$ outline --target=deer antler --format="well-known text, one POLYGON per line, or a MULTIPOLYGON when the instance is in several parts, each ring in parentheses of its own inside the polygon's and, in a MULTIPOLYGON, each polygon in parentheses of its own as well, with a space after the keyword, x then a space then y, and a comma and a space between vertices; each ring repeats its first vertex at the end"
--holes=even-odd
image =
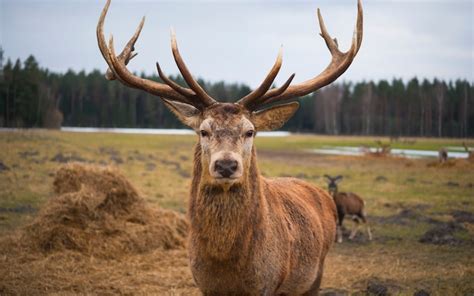
MULTIPOLYGON (((108 50, 103 31, 103 27, 107 11, 110 5, 110 1, 107 1, 105 6, 101 13, 97 27, 97 36, 99 48, 104 58, 109 66, 106 72, 105 77, 109 80, 113 80, 118 79, 111 64, 111 60, 109 59, 108 50)), ((129 61, 137 55, 137 53, 132 53, 134 49, 134 46, 140 34, 144 24, 145 17, 143 17, 133 36, 126 45, 123 50, 117 58, 123 63, 128 64, 129 61)))
MULTIPOLYGON (((238 103, 243 105, 250 110, 255 110, 264 105, 272 103, 279 102, 303 96, 313 92, 329 84, 334 81, 348 69, 358 52, 362 42, 363 32, 363 13, 361 1, 358 0, 358 11, 356 24, 351 47, 348 51, 344 53, 339 50, 337 40, 332 38, 327 31, 324 21, 319 9, 317 13, 321 32, 320 34, 325 41, 328 48, 332 56, 330 64, 320 74, 313 78, 298 84, 289 86, 293 76, 281 87, 268 90, 263 94, 259 96, 255 94, 249 94, 247 98, 242 99, 238 103)), ((273 68, 266 80, 274 74, 273 68)))
MULTIPOLYGON (((281 67, 282 61, 282 49, 280 49, 276 60, 274 65, 264 80, 259 87, 238 101, 237 103, 245 106, 248 108, 252 106, 258 102, 261 97, 267 93, 278 73, 281 67)), ((281 93, 287 89, 296 74, 292 74, 289 78, 279 89, 280 93, 281 93)))
POLYGON ((176 63, 182 75, 186 82, 190 87, 203 101, 207 106, 214 104, 216 101, 206 93, 202 87, 195 81, 187 67, 184 62, 179 52, 178 48, 175 33, 173 29, 171 32, 171 40, 172 52, 176 63))
POLYGON ((172 50, 174 57, 179 69, 185 80, 191 89, 180 86, 164 75, 157 63, 157 67, 160 77, 165 84, 139 77, 131 73, 126 66, 129 62, 138 53, 134 53, 134 46, 140 34, 143 27, 145 18, 142 19, 137 29, 122 51, 118 56, 115 53, 113 42, 113 37, 110 38, 109 45, 107 45, 103 31, 104 22, 111 0, 108 0, 100 16, 97 27, 97 37, 99 48, 103 56, 109 67, 106 73, 106 78, 110 80, 116 79, 128 86, 144 90, 154 95, 170 100, 190 104, 201 110, 217 102, 204 91, 204 90, 194 79, 187 68, 178 50, 174 33, 172 33, 172 50))
MULTIPOLYGON (((100 50, 109 67, 106 73, 106 78, 110 80, 116 79, 128 86, 144 90, 165 99, 190 104, 201 110, 218 102, 209 96, 191 75, 179 52, 174 32, 171 33, 171 40, 172 52, 176 63, 184 79, 190 88, 180 86, 165 75, 157 62, 158 74, 165 84, 135 76, 125 67, 137 54, 133 49, 143 27, 145 18, 142 19, 134 34, 119 55, 115 54, 112 36, 107 46, 103 31, 104 22, 111 0, 108 0, 101 14, 97 27, 97 37, 100 50)), ((317 90, 322 87, 331 83, 344 73, 351 64, 358 52, 361 45, 363 34, 363 14, 361 1, 358 0, 358 11, 357 20, 351 47, 345 54, 339 50, 337 40, 332 38, 328 33, 319 9, 318 10, 318 18, 322 36, 332 56, 331 62, 320 74, 313 78, 298 84, 290 85, 294 77, 294 73, 280 88, 270 88, 282 65, 281 49, 278 55, 274 65, 260 86, 236 103, 245 106, 248 110, 253 111, 265 105, 292 99, 306 95, 317 90)))

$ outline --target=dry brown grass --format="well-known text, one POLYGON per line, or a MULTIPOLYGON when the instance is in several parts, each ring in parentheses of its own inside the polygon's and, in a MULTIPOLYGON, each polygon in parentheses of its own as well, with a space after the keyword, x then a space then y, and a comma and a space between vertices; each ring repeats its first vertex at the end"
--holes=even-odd
POLYGON ((458 254, 453 254, 453 248, 446 247, 424 246, 402 242, 397 244, 382 246, 369 247, 352 243, 337 245, 332 249, 326 261, 325 276, 323 280, 323 287, 342 287, 353 292, 364 290, 371 279, 377 279, 382 282, 389 283, 399 287, 399 295, 412 295, 416 291, 423 289, 434 295, 471 295, 473 291, 474 267, 468 263, 473 261, 473 255, 464 252, 466 262, 460 262, 457 258, 458 254), (412 254, 405 252, 406 248, 416 248, 412 254), (425 254, 420 257, 420 253, 425 254))
MULTIPOLYGON (((55 193, 32 222, 0 240, 0 295, 34 295, 55 294, 59 295, 92 294, 112 295, 116 294, 195 295, 200 294, 193 281, 189 266, 185 241, 188 225, 184 217, 175 212, 151 206, 141 198, 136 189, 115 169, 86 165, 71 164, 60 167, 53 182, 55 193)), ((446 295, 454 293, 467 293, 472 290, 473 268, 470 264, 463 264, 451 253, 452 249, 429 246, 416 246, 423 249, 421 259, 419 250, 410 257, 403 251, 410 247, 407 241, 404 247, 396 244, 373 245, 350 243, 335 246, 327 258, 323 287, 341 288, 354 292, 366 290, 369 280, 376 279, 386 285, 390 284, 400 288, 400 294, 407 295, 409 291, 421 289, 433 291, 435 295, 446 295), (453 289, 449 284, 451 280, 464 284, 453 289), (433 256, 442 255, 442 259, 433 260, 433 256), (433 268, 439 277, 433 279, 433 268)), ((466 261, 472 261, 472 255, 468 255, 466 261)))
MULTIPOLYGON (((177 226, 170 226, 171 248, 167 249, 157 229, 172 220, 181 225, 181 215, 161 208, 185 212, 190 180, 182 171, 191 172, 194 137, 99 134, 79 134, 39 131, 0 134, 0 160, 11 169, 0 174, 0 295, 145 294, 150 295, 199 295, 188 266, 187 252, 177 226), (116 165, 126 177, 109 168, 83 167, 87 174, 78 174, 76 170, 61 170, 56 174, 58 162, 52 160, 58 153, 80 156, 90 163, 116 165), (55 210, 82 227, 69 226, 57 234, 47 230, 60 221, 55 210), (113 150, 125 162, 117 164, 111 159, 113 150), (142 244, 137 235, 151 241, 154 245, 142 244), (86 209, 87 214, 75 215, 78 208, 86 209), (109 187, 117 187, 115 192, 107 198, 109 187), (59 189, 50 185, 59 178, 59 189), (36 223, 40 217, 47 218, 42 225, 36 223), (145 224, 133 223, 136 218, 143 219, 145 224), (48 232, 53 243, 43 239, 48 232), (133 189, 126 179, 131 180, 138 190, 133 189), (146 167, 150 164, 156 165, 151 170, 146 167), (41 232, 40 240, 33 238, 41 232), (62 199, 64 206, 57 206, 62 199), (162 222, 153 223, 152 218, 162 222)), ((257 142, 260 168, 265 175, 273 177, 289 175, 304 179, 326 189, 322 174, 344 174, 341 190, 357 192, 366 200, 375 240, 369 243, 362 240, 335 245, 328 254, 322 286, 343 289, 352 293, 366 289, 368 282, 375 278, 401 286, 401 295, 411 295, 421 287, 434 295, 474 295, 474 223, 462 223, 467 230, 456 233, 457 244, 438 245, 419 243, 420 237, 433 226, 428 219, 446 222, 453 221, 453 211, 465 211, 474 215, 473 189, 474 171, 473 161, 450 159, 451 164, 430 166, 430 159, 415 160, 390 157, 322 156, 304 151, 322 145, 338 146, 343 142, 355 146, 375 139, 308 136, 294 136, 285 138, 259 138, 257 142), (402 221, 383 222, 394 216, 410 208, 414 216, 402 221)), ((423 149, 457 145, 455 140, 445 141, 418 139, 416 145, 423 149)), ((350 220, 345 222, 347 227, 352 227, 350 220)))
POLYGON ((193 287, 193 283, 187 265, 185 246, 188 224, 183 215, 171 211, 149 206, 139 195, 136 189, 119 173, 114 169, 74 164, 60 167, 53 182, 56 195, 51 198, 32 222, 9 236, 3 238, 0 242, 0 249, 2 256, 0 262, 0 294, 13 294, 28 295, 54 292, 81 293, 155 293, 193 287))

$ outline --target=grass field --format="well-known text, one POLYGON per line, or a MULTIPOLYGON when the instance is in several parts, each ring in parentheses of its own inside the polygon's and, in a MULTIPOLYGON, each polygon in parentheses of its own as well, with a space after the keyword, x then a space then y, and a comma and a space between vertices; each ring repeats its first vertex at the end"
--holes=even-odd
MULTIPOLYGON (((362 231, 355 240, 334 246, 327 260, 323 287, 353 292, 384 287, 394 294, 411 295, 422 288, 434 295, 473 295, 474 289, 474 163, 463 160, 450 160, 446 165, 439 165, 432 159, 417 160, 388 157, 323 156, 309 153, 308 149, 326 146, 356 146, 373 143, 377 140, 390 141, 382 138, 295 135, 281 138, 258 138, 256 142, 261 172, 266 176, 295 176, 325 188, 324 174, 345 176, 339 190, 356 192, 366 200, 367 210, 375 239, 370 243, 362 231)), ((115 166, 134 184, 150 204, 186 213, 192 163, 192 148, 197 139, 193 136, 172 136, 64 133, 51 131, 0 132, 0 161, 6 168, 0 170, 0 236, 7 236, 29 222, 52 195, 52 183, 55 172, 63 162, 74 161, 115 166)), ((416 141, 402 141, 392 144, 393 148, 428 149, 436 150, 441 147, 461 145, 461 140, 449 139, 416 139, 416 141)), ((185 294, 171 278, 169 282, 170 294, 185 294)), ((187 290, 196 292, 188 271, 185 271, 187 290)), ((353 226, 348 219, 345 224, 348 229, 353 226)), ((179 255, 180 262, 187 262, 179 255)))

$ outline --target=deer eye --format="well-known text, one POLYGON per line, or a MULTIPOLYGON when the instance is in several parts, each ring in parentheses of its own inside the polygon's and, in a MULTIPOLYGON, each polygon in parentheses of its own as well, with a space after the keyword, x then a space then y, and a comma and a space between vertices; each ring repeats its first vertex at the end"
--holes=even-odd
POLYGON ((205 131, 206 130, 201 130, 200 133, 201 136, 204 137, 208 137, 209 136, 209 132, 205 131))
POLYGON ((245 134, 245 137, 249 138, 254 136, 254 131, 253 130, 249 130, 251 131, 247 131, 245 134))

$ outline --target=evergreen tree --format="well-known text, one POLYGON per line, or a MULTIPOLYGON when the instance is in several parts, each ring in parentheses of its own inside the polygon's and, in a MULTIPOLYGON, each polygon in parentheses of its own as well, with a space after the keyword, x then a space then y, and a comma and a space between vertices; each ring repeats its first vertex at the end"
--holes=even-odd
MULTIPOLYGON (((412 78, 406 84, 400 79, 361 82, 355 83, 335 83, 299 100, 301 107, 294 117, 287 123, 286 129, 297 132, 309 132, 327 134, 413 136, 474 137, 474 83, 465 80, 445 81, 412 78)), ((89 73, 70 70, 63 74, 53 73, 41 68, 34 56, 29 56, 24 62, 7 60, 3 65, 3 52, 0 47, 0 127, 36 127, 59 128, 61 124, 69 126, 124 127, 151 128, 180 128, 184 127, 164 106, 160 99, 137 89, 125 87, 121 83, 106 80, 102 72, 95 70, 89 73)), ((248 86, 240 84, 230 84, 222 81, 214 83, 198 80, 210 95, 221 101, 232 102, 248 94, 251 90, 248 86)), ((170 78, 182 86, 186 86, 185 80, 179 75, 170 78)), ((159 76, 154 75, 146 78, 160 82, 159 76)))

